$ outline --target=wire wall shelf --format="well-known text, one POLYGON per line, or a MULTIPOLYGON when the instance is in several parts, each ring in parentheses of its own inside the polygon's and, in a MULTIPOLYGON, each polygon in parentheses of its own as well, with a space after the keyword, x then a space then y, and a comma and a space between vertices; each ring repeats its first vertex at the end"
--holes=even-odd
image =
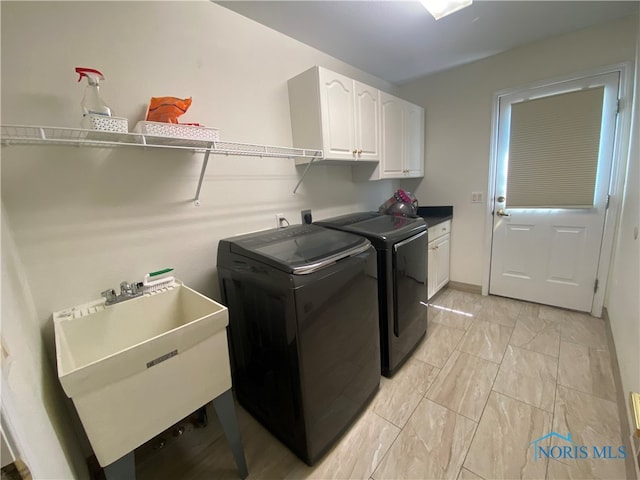
MULTIPOLYGON (((309 166, 316 160, 323 158, 323 150, 273 146, 223 141, 211 141, 165 137, 139 133, 120 133, 72 128, 41 126, 15 125, 0 125, 0 142, 2 146, 21 145, 59 145, 100 148, 134 147, 185 150, 204 154, 203 166, 199 180, 195 198, 195 205, 200 205, 199 197, 210 154, 292 159, 299 158, 311 158, 309 166)), ((293 193, 297 191, 307 171, 305 170, 293 193)))

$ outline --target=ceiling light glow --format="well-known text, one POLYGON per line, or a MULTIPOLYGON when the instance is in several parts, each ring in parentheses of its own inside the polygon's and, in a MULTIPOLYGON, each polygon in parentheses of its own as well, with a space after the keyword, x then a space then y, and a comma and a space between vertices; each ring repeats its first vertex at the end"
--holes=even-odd
POLYGON ((473 0, 420 0, 420 2, 431 14, 436 20, 462 9, 471 5, 473 0))

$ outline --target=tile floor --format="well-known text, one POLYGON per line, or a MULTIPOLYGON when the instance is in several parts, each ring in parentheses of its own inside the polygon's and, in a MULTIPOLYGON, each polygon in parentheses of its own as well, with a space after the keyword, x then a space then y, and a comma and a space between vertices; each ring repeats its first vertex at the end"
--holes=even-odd
MULTIPOLYGON (((250 479, 429 479, 602 478, 610 479, 625 478, 624 459, 535 459, 532 441, 553 431, 565 435, 570 432, 576 445, 620 445, 622 440, 604 321, 586 315, 497 297, 488 297, 447 289, 432 302, 428 334, 411 358, 392 379, 382 378, 378 394, 352 427, 323 459, 313 467, 306 466, 240 407, 238 411, 250 479)), ((236 468, 214 413, 210 412, 209 427, 200 429, 187 428, 187 433, 179 437, 168 435, 164 449, 154 449, 152 441, 136 450, 137 477, 141 480, 238 478, 236 468)), ((553 437, 549 446, 563 446, 562 440, 553 437)))

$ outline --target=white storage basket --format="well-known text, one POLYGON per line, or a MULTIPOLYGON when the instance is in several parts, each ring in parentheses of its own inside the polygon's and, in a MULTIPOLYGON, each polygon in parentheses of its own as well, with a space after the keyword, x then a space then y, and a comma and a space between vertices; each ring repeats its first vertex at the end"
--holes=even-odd
POLYGON ((121 117, 117 117, 93 114, 87 114, 83 116, 82 125, 84 129, 118 133, 128 133, 128 119, 121 117))
POLYGON ((154 136, 182 139, 205 141, 219 141, 219 129, 198 126, 175 124, 159 122, 140 121, 136 125, 135 132, 154 136))

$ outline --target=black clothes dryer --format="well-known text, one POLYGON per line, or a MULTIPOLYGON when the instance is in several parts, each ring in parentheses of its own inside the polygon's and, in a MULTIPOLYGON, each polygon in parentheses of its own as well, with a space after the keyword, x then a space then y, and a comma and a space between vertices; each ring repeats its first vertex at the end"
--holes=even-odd
POLYGON ((219 242, 217 266, 223 302, 229 309, 229 339, 234 389, 240 404, 304 461, 311 465, 321 457, 350 425, 377 391, 380 380, 380 362, 375 251, 368 240, 362 237, 313 225, 300 225, 223 239, 219 242))
POLYGON ((373 212, 362 212, 321 220, 315 224, 361 235, 371 241, 377 252, 377 265, 379 321, 381 348, 381 373, 390 378, 409 357, 426 333, 427 325, 426 291, 427 279, 427 226, 422 218, 410 218, 380 214, 373 212))

